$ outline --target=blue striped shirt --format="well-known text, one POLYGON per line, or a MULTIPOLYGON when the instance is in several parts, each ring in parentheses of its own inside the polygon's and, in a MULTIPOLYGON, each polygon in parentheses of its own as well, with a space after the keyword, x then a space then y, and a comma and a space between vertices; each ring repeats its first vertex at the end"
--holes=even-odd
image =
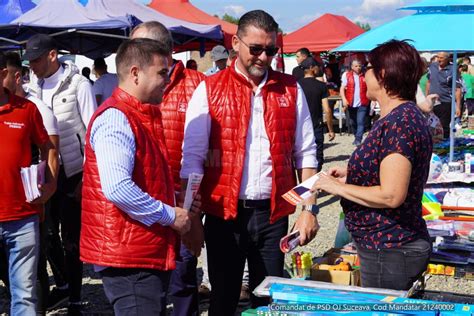
POLYGON ((106 110, 99 116, 95 120, 91 128, 90 144, 96 155, 97 164, 102 190, 106 198, 132 218, 148 226, 157 223, 166 226, 174 223, 175 217, 175 211, 173 207, 152 198, 148 193, 143 191, 133 182, 132 177, 134 166, 134 160, 136 149, 135 138, 128 121, 124 113, 116 109, 111 108, 106 110))

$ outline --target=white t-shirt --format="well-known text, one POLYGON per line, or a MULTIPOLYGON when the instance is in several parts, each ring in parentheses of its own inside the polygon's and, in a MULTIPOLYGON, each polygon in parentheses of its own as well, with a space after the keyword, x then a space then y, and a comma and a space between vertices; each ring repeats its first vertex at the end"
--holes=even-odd
POLYGON ((59 135, 59 129, 57 120, 51 108, 48 107, 43 101, 28 93, 26 96, 27 99, 32 102, 36 105, 42 117, 43 123, 44 126, 49 136, 55 135, 59 135))
MULTIPOLYGON (((353 103, 352 107, 354 108, 362 106, 361 105, 360 92, 359 75, 354 72, 353 71, 354 81, 354 94, 353 103)), ((344 72, 341 79, 341 83, 343 86, 347 86, 348 81, 347 76, 347 72, 344 72)))
POLYGON ((94 95, 101 95, 102 97, 102 102, 104 101, 111 96, 113 91, 118 85, 118 79, 116 74, 107 73, 101 76, 95 81, 93 86, 92 89, 94 95))

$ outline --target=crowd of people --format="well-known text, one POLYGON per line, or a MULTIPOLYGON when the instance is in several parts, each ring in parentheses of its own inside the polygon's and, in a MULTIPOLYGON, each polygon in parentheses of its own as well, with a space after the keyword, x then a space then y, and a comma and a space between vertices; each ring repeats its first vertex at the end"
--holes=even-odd
MULTIPOLYGON (((339 91, 354 137, 355 150, 346 168, 329 167, 312 189, 341 197, 346 226, 354 239, 361 262, 362 286, 406 290, 424 271, 432 249, 421 213, 421 197, 427 177, 433 143, 424 112, 438 116, 447 137, 449 133, 452 69, 448 54, 440 52, 427 68, 417 51, 407 42, 393 40, 378 46, 368 54, 368 60, 352 59, 345 72, 333 56, 324 64, 303 47, 296 54, 298 65, 290 76, 273 70, 270 63, 277 52, 278 23, 268 13, 257 9, 241 16, 230 51, 219 44, 210 51, 214 66, 201 74, 194 59, 185 64, 173 59, 173 38, 160 22, 148 22, 138 25, 116 53, 116 75, 108 72, 104 59, 96 59, 91 70, 80 71, 71 61, 61 62, 54 38, 40 33, 28 39, 23 60, 28 60, 31 72, 28 84, 23 82, 22 61, 17 52, 0 53, 0 121, 2 162, 0 169, 0 276, 11 294, 11 315, 43 314, 68 301, 68 315, 79 315, 83 306, 81 298, 83 263, 91 264, 102 279, 103 289, 116 315, 165 315, 167 302, 173 303, 173 315, 199 315, 199 292, 210 292, 209 315, 234 315, 239 301, 249 300, 252 307, 267 305, 269 299, 254 296, 251 291, 267 276, 283 276, 284 255, 279 249, 279 240, 289 232, 288 216, 296 211, 281 195, 322 170, 325 130, 330 142, 335 138, 332 109, 329 103, 330 90, 339 91), (41 197, 26 203, 19 169, 46 160, 45 182, 39 185, 41 197), (182 208, 190 175, 203 174, 200 190, 190 209, 182 208), (381 113, 364 139, 370 110, 376 103, 381 113), (203 285, 197 285, 197 260, 204 248, 203 285), (50 290, 47 263, 53 273, 54 287, 50 290), (88 78, 92 71, 97 80, 88 78)), ((300 245, 308 244, 319 231, 317 194, 305 201, 291 230, 300 232, 300 245)), ((459 68, 456 95, 456 117, 460 117, 464 107, 472 115, 474 98, 472 68, 468 57, 459 68)))

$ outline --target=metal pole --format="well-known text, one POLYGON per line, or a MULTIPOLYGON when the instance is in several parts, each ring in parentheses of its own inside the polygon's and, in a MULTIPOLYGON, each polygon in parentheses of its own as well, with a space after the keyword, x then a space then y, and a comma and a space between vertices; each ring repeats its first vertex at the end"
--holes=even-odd
POLYGON ((456 102, 456 92, 457 70, 457 52, 456 50, 453 54, 453 63, 452 86, 452 91, 451 110, 450 133, 450 141, 449 158, 449 162, 453 162, 454 151, 455 129, 455 124, 456 102))

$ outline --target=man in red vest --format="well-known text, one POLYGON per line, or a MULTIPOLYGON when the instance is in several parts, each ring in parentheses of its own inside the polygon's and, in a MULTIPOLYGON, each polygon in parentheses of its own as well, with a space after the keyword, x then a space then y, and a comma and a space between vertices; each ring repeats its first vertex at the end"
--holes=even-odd
MULTIPOLYGON (((245 260, 248 259, 251 292, 267 276, 283 276, 284 255, 279 248, 279 241, 288 231, 288 217, 296 209, 281 197, 296 184, 295 167, 303 181, 315 174, 317 166, 315 141, 311 119, 304 95, 295 78, 272 70, 270 66, 273 56, 277 53, 276 40, 278 25, 268 13, 257 9, 245 14, 240 18, 237 34, 233 36, 233 49, 239 53, 231 66, 206 79, 196 89, 187 109, 183 150, 183 162, 180 174, 185 189, 189 175, 193 172, 204 174, 200 189, 202 209, 206 214, 205 233, 210 283, 212 287, 209 315, 221 316, 234 315, 239 298, 245 260)), ((304 245, 313 239, 318 229, 317 216, 318 209, 314 199, 308 200, 296 222, 294 229, 300 232, 300 244, 304 245)), ((268 304, 268 300, 251 296, 252 307, 268 304)), ((200 246, 200 241, 195 237, 191 249, 200 246)), ((185 240, 192 239, 184 235, 185 240)))
POLYGON ((117 315, 164 315, 166 311, 165 297, 171 272, 174 268, 180 242, 179 234, 185 234, 190 228, 190 219, 187 211, 175 206, 175 201, 173 181, 169 165, 160 112, 154 108, 160 103, 166 86, 169 82, 168 51, 160 42, 149 39, 134 39, 123 43, 118 49, 116 60, 119 86, 94 114, 89 125, 86 138, 83 192, 83 205, 81 239, 81 260, 94 264, 95 270, 101 273, 105 292, 117 315))
POLYGON ((358 60, 353 60, 351 63, 351 69, 342 75, 340 93, 343 103, 343 109, 345 113, 348 108, 349 114, 350 124, 353 130, 355 137, 353 144, 357 146, 361 144, 365 126, 365 123, 368 112, 370 102, 366 95, 367 91, 367 87, 364 75, 362 72, 362 63, 358 60))
MULTIPOLYGON (((168 62, 170 66, 170 82, 165 88, 162 103, 155 109, 161 111, 166 146, 169 154, 169 164, 172 172, 176 194, 180 194, 181 180, 179 174, 181 167, 182 147, 186 109, 193 93, 198 84, 204 79, 205 75, 197 71, 185 68, 183 62, 172 59, 173 41, 171 34, 164 25, 156 21, 149 21, 139 25, 131 32, 131 38, 149 38, 158 41, 164 45, 168 51, 168 62)), ((169 291, 170 300, 173 304, 172 316, 193 316, 199 313, 196 270, 199 253, 193 254, 182 244, 180 250, 180 257, 176 262, 176 268, 171 275, 169 291)), ((200 222, 200 217, 194 217, 200 222)))

